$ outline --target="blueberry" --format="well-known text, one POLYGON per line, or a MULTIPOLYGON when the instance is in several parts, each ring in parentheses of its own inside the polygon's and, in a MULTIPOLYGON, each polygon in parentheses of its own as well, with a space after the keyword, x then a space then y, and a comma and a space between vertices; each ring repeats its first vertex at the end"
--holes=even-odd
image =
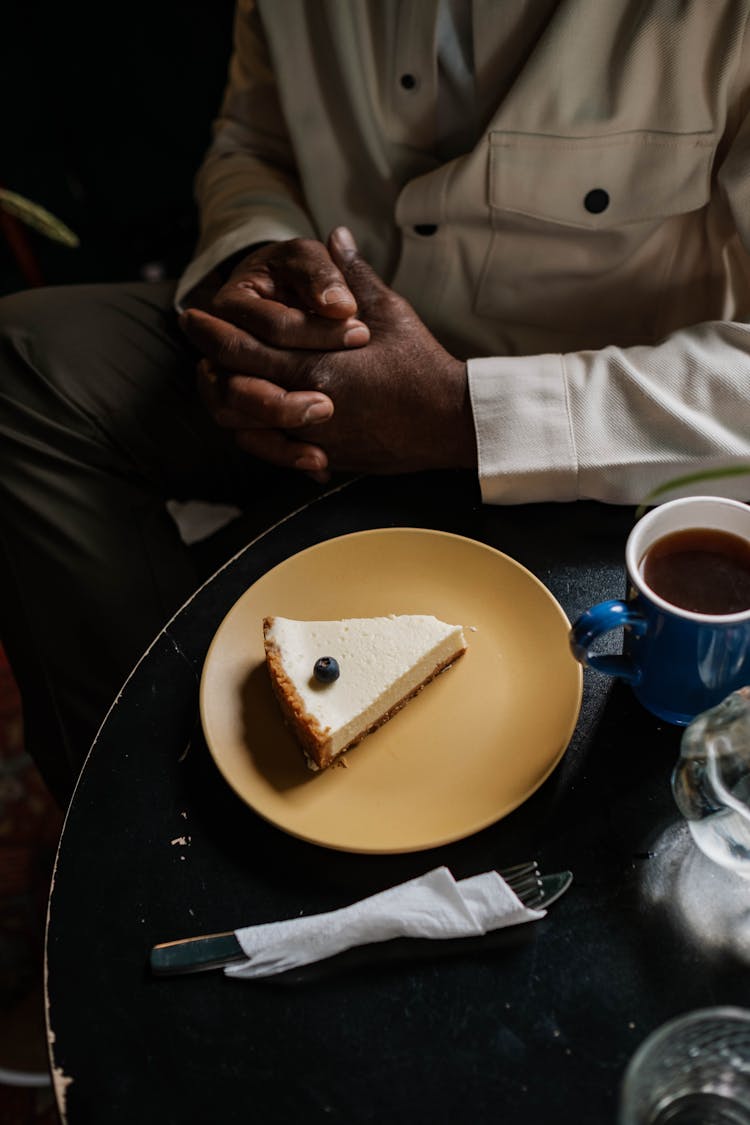
POLYGON ((322 683, 331 683, 338 679, 340 674, 339 664, 334 657, 326 656, 318 659, 315 664, 313 672, 315 679, 322 683))

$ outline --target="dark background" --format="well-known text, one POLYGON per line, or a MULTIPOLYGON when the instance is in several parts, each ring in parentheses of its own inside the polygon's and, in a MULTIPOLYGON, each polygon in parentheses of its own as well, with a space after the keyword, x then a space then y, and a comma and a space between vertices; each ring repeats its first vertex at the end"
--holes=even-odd
POLYGON ((233 0, 139 0, 118 4, 84 2, 56 3, 6 0, 0 46, 0 86, 4 102, 0 184, 47 207, 76 232, 82 241, 78 250, 56 245, 22 225, 11 230, 6 218, 0 226, 0 293, 8 293, 43 280, 47 284, 138 279, 156 274, 175 278, 191 255, 197 231, 193 192, 194 175, 210 139, 210 126, 220 104, 230 52, 233 0), (32 256, 31 272, 20 263, 12 245, 19 232, 32 256))

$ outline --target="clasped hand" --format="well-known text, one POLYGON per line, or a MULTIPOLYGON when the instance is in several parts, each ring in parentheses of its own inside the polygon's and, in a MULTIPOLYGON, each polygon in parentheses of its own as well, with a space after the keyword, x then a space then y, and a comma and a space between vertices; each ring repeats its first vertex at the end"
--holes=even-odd
POLYGON ((249 253, 233 270, 229 278, 202 307, 189 309, 181 316, 182 329, 203 357, 198 366, 198 391, 217 424, 233 431, 238 445, 252 455, 282 467, 294 467, 325 480, 329 469, 392 473, 451 467, 471 467, 477 462, 465 364, 449 354, 432 335, 406 300, 387 287, 359 254, 349 230, 339 226, 324 243, 300 239, 268 244, 249 253))

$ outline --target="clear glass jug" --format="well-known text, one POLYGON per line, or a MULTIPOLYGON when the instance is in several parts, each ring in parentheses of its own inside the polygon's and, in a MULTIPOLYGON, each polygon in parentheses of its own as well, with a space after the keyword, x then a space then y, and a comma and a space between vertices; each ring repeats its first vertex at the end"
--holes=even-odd
POLYGON ((727 696, 721 703, 697 716, 689 725, 682 736, 680 756, 672 776, 672 789, 677 805, 687 821, 693 837, 700 848, 710 859, 750 879, 750 687, 743 687, 727 696))

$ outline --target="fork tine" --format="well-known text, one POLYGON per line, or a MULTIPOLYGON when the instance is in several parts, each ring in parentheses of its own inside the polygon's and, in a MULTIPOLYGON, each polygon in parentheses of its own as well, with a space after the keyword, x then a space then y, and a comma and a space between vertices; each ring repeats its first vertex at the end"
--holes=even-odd
POLYGON ((538 883, 532 886, 528 886, 521 888, 512 888, 519 899, 525 906, 533 908, 542 902, 543 898, 542 888, 538 883))
POLYGON ((536 859, 525 863, 516 865, 499 871, 500 876, 511 886, 521 885, 529 881, 535 882, 539 879, 540 875, 536 859))
POLYGON ((542 895, 541 877, 536 860, 520 864, 498 871, 500 875, 524 904, 529 907, 533 907, 541 901, 542 895))
POLYGON ((498 870, 498 872, 505 881, 519 874, 526 874, 537 868, 537 860, 532 860, 521 863, 505 868, 498 870))

